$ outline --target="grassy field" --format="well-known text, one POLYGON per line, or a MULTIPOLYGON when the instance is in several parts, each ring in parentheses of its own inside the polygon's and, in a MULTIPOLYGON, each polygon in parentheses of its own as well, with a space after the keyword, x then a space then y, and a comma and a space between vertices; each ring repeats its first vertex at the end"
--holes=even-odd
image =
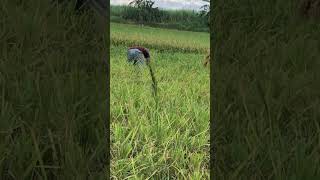
POLYGON ((111 169, 112 177, 116 179, 132 178, 137 179, 158 178, 199 179, 208 179, 209 175, 209 84, 209 69, 203 67, 202 63, 205 54, 193 50, 203 50, 209 47, 209 35, 204 33, 195 33, 118 24, 111 24, 111 37, 112 41, 111 48, 111 98, 110 102, 111 112, 111 137, 112 143, 111 150, 112 156, 111 169), (152 65, 158 85, 158 104, 153 97, 151 86, 151 79, 147 67, 138 68, 130 66, 126 61, 127 46, 132 44, 143 45, 150 48, 152 65), (121 39, 121 43, 114 43, 119 39, 121 39), (141 33, 146 33, 145 38, 141 33))
POLYGON ((107 153, 105 124, 107 103, 106 88, 106 69, 104 63, 107 45, 102 37, 108 35, 99 31, 95 15, 90 13, 77 16, 71 7, 58 7, 48 1, 36 0, 31 1, 3 0, 0 4, 0 14, 1 18, 0 25, 0 179, 105 179, 107 163, 106 158, 107 153))
POLYGON ((305 19, 299 13, 299 6, 298 1, 264 1, 231 0, 227 1, 215 1, 214 5, 212 23, 214 36, 212 36, 214 65, 211 66, 213 73, 212 80, 214 89, 212 95, 214 99, 212 104, 214 129, 212 133, 214 138, 212 142, 215 149, 214 179, 233 179, 238 180, 259 179, 287 179, 291 180, 314 179, 320 179, 320 158, 319 154, 320 140, 320 46, 319 41, 320 37, 319 22, 305 19))
MULTIPOLYGON (((270 1, 231 0, 227 1, 215 1, 213 20, 214 33, 212 37, 214 65, 210 67, 213 73, 212 105, 214 130, 212 145, 215 149, 214 170, 215 179, 288 179, 292 180, 309 179, 320 179, 320 65, 319 22, 302 19, 298 14, 295 1, 270 1)), ((70 8, 56 7, 43 0, 24 1, 16 0, 1 0, 0 6, 0 179, 106 179, 107 153, 105 129, 107 97, 106 70, 104 62, 108 45, 95 27, 96 23, 90 14, 76 16, 70 8)), ((137 179, 158 179, 171 176, 180 179, 208 179, 209 167, 209 69, 203 68, 201 64, 209 45, 208 34, 168 30, 111 23, 111 31, 111 129, 112 177, 120 179, 128 178, 137 179), (150 79, 146 68, 136 69, 126 63, 126 47, 133 44, 144 45, 150 48, 159 90, 157 105, 152 95, 150 79), (141 36, 142 31, 147 36, 141 36)))
POLYGON ((110 23, 111 33, 110 37, 112 45, 123 45, 130 46, 138 44, 145 46, 156 49, 159 51, 173 51, 201 53, 206 53, 209 49, 210 41, 208 33, 198 32, 197 33, 188 31, 170 30, 166 29, 156 28, 146 26, 142 28, 142 26, 114 23, 110 23))

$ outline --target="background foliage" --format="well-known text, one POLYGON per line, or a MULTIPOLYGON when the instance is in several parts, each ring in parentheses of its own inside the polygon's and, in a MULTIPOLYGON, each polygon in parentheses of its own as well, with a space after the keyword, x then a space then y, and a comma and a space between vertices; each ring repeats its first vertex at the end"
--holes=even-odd
POLYGON ((142 0, 144 1, 134 1, 128 6, 111 6, 111 21, 121 23, 135 23, 147 25, 157 27, 177 29, 181 30, 198 31, 209 32, 207 10, 205 7, 202 11, 180 10, 165 10, 154 7, 154 1, 148 1, 142 0))

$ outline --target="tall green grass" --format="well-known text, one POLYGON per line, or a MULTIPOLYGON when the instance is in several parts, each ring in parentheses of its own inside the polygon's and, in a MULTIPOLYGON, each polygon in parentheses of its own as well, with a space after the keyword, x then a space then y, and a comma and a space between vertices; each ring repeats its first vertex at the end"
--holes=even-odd
POLYGON ((209 34, 150 28, 140 28, 136 26, 111 24, 111 39, 123 37, 128 31, 128 36, 135 37, 135 43, 145 42, 141 33, 146 33, 151 45, 144 46, 150 49, 152 69, 157 82, 157 94, 155 102, 152 86, 152 80, 147 66, 135 67, 127 63, 127 45, 125 40, 123 44, 111 42, 111 98, 110 102, 111 112, 111 138, 112 142, 111 149, 111 173, 113 179, 123 179, 127 178, 138 179, 209 179, 209 78, 209 69, 203 68, 202 61, 206 54, 190 51, 185 51, 183 46, 200 46, 209 47, 209 34), (162 43, 167 44, 179 42, 178 46, 161 48, 162 43))
POLYGON ((318 23, 303 19, 299 15, 297 1, 266 1, 262 2, 247 0, 231 1, 216 1, 214 5, 212 23, 214 31, 212 36, 213 56, 212 76, 213 116, 212 122, 214 126, 213 132, 214 142, 211 146, 215 148, 214 173, 216 179, 320 179, 319 159, 320 103, 320 72, 320 45, 318 40, 320 36, 319 25, 318 23))
POLYGON ((0 56, 0 179, 84 179, 91 178, 98 179, 105 178, 106 154, 105 126, 106 112, 106 73, 104 62, 106 47, 101 32, 97 31, 97 23, 95 15, 91 13, 75 16, 72 6, 65 7, 55 6, 48 1, 35 0, 31 1, 3 0, 0 4, 0 47, 1 51, 0 56))

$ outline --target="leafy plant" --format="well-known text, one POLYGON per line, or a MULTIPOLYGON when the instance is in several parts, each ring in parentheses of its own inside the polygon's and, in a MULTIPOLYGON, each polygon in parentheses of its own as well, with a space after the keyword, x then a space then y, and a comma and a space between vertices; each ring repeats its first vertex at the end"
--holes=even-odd
POLYGON ((155 2, 151 0, 135 0, 131 2, 130 2, 123 15, 123 18, 126 19, 133 19, 133 20, 142 24, 143 23, 156 22, 160 21, 165 17, 165 13, 159 10, 158 7, 153 7, 155 2))
POLYGON ((137 8, 146 9, 158 9, 153 7, 153 6, 155 2, 151 0, 135 0, 129 3, 129 5, 130 5, 137 8))
POLYGON ((201 17, 205 17, 207 19, 208 23, 208 25, 210 24, 210 0, 203 0, 204 2, 208 2, 209 4, 204 4, 206 5, 201 6, 200 11, 200 15, 201 17))

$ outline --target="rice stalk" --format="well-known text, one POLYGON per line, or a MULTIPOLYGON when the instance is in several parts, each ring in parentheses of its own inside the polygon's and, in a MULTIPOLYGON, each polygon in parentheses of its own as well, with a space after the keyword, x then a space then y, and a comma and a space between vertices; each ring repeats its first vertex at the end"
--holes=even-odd
POLYGON ((151 64, 148 60, 147 63, 146 63, 149 70, 152 81, 152 86, 154 99, 155 99, 157 105, 158 100, 157 102, 157 84, 154 72, 153 72, 151 64))

